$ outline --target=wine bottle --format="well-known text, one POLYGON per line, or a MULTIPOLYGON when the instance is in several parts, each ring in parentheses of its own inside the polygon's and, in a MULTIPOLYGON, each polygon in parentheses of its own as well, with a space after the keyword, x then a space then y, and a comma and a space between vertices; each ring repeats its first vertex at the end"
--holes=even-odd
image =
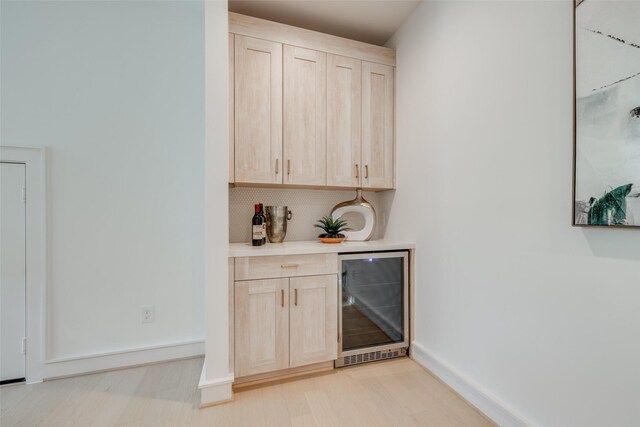
POLYGON ((255 213, 252 219, 252 246, 261 246, 263 241, 263 233, 264 229, 263 225, 264 223, 262 215, 260 213, 260 205, 255 203, 255 213))
POLYGON ((263 233, 262 244, 265 245, 266 243, 267 236, 266 231, 266 219, 264 211, 264 208, 262 200, 261 200, 259 204, 260 210, 260 214, 262 218, 263 224, 263 233))

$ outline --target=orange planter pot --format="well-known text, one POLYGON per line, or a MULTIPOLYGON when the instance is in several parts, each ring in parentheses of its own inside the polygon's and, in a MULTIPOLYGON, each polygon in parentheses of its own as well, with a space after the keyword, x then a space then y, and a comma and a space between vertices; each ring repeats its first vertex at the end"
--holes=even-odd
POLYGON ((345 237, 332 238, 324 237, 319 237, 319 240, 324 243, 340 243, 345 240, 345 237))

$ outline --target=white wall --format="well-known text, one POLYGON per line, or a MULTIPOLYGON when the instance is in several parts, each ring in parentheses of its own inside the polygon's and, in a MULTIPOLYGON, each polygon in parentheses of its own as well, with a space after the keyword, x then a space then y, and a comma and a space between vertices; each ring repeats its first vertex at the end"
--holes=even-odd
MULTIPOLYGON (((1 8, 2 101, 1 138, 2 145, 48 147, 48 206, 47 359, 58 359, 173 343, 197 341, 204 339, 204 197, 205 193, 204 40, 204 5, 202 1, 152 2, 17 2, 3 1, 1 8), (157 321, 145 325, 140 322, 141 305, 155 305, 157 321)), ((226 191, 220 200, 227 201, 226 191)))
POLYGON ((201 389, 201 404, 206 405, 227 400, 232 397, 231 383, 234 375, 229 372, 229 291, 228 250, 229 235, 228 230, 228 204, 229 148, 228 73, 229 69, 228 54, 228 23, 227 0, 222 1, 207 1, 205 5, 205 112, 206 116, 205 149, 205 261, 206 350, 205 363, 199 385, 201 389))
POLYGON ((640 299, 640 234, 631 230, 592 230, 571 227, 572 101, 572 1, 474 2, 424 2, 389 42, 398 49, 397 102, 398 177, 386 235, 416 240, 416 350, 452 368, 464 380, 476 384, 529 422, 539 426, 632 426, 640 421, 640 311, 637 306, 640 299))

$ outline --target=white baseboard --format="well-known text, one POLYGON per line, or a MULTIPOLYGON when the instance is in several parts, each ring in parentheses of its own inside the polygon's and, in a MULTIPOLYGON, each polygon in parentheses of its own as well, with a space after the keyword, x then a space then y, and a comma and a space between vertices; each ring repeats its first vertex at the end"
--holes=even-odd
POLYGON ((517 413, 505 403, 493 395, 471 380, 466 378, 447 363, 437 357, 418 343, 414 342, 411 345, 411 357, 418 363, 430 371, 501 427, 526 427, 534 425, 517 413))
POLYGON ((201 403, 200 407, 202 408, 219 404, 231 401, 233 397, 232 384, 234 380, 234 375, 231 373, 225 377, 212 380, 206 380, 206 365, 204 365, 202 370, 198 387, 201 391, 201 403))
POLYGON ((48 360, 43 365, 44 379, 51 379, 129 367, 171 360, 202 356, 204 355, 204 341, 198 340, 140 348, 69 358, 48 360))

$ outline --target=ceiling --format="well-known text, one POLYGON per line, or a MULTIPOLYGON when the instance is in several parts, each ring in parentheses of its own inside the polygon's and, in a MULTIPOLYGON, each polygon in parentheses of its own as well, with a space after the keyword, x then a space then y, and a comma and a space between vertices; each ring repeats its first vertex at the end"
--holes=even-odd
POLYGON ((377 45, 383 45, 387 41, 422 0, 243 0, 229 0, 228 5, 229 11, 317 31, 377 45))

